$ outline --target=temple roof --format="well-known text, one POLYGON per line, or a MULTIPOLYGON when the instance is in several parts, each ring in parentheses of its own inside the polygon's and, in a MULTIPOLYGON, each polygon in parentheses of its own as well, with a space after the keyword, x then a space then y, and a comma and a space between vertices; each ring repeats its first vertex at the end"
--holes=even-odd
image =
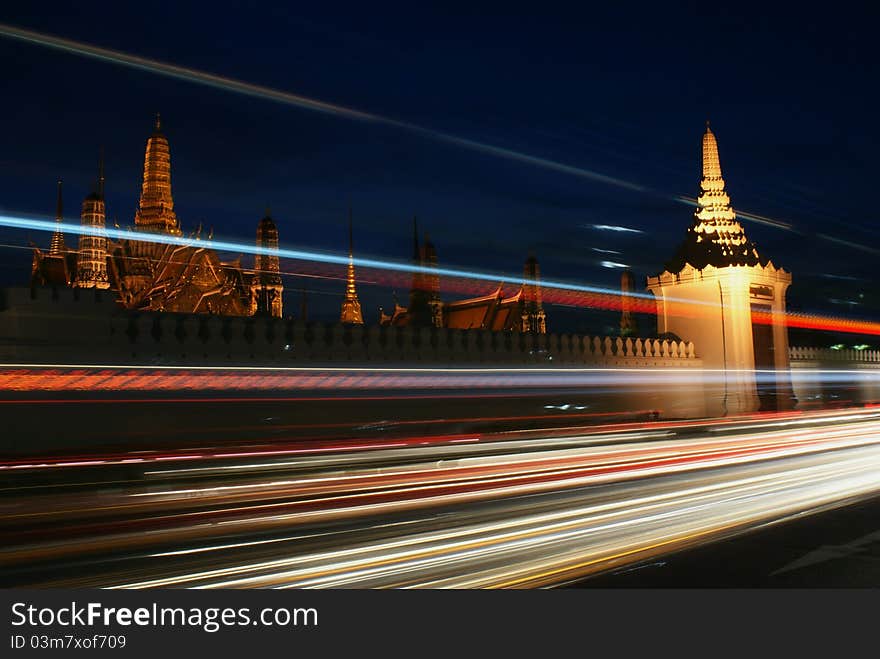
POLYGON ((754 243, 748 239, 742 226, 737 220, 726 191, 720 163, 716 138, 708 124, 702 140, 702 176, 693 225, 688 228, 685 239, 674 256, 666 265, 666 270, 673 273, 679 272, 687 263, 700 270, 708 265, 719 267, 743 265, 766 265, 768 260, 760 256, 754 243))
POLYGON ((31 281, 31 285, 69 286, 73 280, 73 274, 76 268, 76 251, 68 250, 55 254, 44 253, 38 249, 34 249, 31 281))

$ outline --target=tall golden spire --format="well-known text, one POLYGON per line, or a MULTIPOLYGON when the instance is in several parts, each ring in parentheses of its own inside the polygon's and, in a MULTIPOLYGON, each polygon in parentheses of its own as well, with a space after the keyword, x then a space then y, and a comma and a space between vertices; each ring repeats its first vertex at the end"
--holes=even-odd
POLYGON ((722 174, 716 138, 707 121, 706 130, 702 139, 702 177, 700 185, 701 190, 698 200, 699 208, 696 215, 700 220, 719 221, 730 221, 735 220, 735 214, 730 205, 730 200, 725 190, 725 184, 722 174))
POLYGON ((60 227, 63 221, 62 186, 62 181, 59 179, 57 183, 56 228, 51 237, 49 255, 58 255, 66 251, 66 247, 63 234, 60 227))
POLYGON ((713 133, 712 133, 709 120, 706 120, 706 131, 704 134, 702 143, 703 149, 703 157, 702 164, 703 178, 721 178, 720 160, 718 154, 717 142, 713 133))
POLYGON ((135 219, 136 227, 143 230, 161 232, 176 235, 182 235, 175 215, 171 187, 170 147, 167 139, 161 131, 160 117, 157 113, 154 131, 147 142, 145 156, 142 189, 139 206, 135 219))
POLYGON ((340 322, 344 324, 354 324, 363 325, 363 320, 360 303, 358 299, 355 284, 355 272, 353 260, 353 233, 352 212, 350 207, 349 212, 349 260, 347 274, 347 280, 345 298, 341 307, 341 311, 340 322))
POLYGON ((281 318, 283 311, 283 283, 280 272, 280 260, 278 255, 279 243, 279 233, 267 207, 266 214, 258 224, 256 235, 256 247, 254 275, 252 282, 252 313, 281 318))
POLYGON ((736 219, 736 214, 730 204, 721 168, 717 140, 707 121, 706 128, 702 138, 702 175, 693 225, 688 229, 687 237, 674 258, 665 267, 671 272, 679 272, 686 263, 700 270, 710 263, 717 268, 732 265, 756 265, 760 260, 756 247, 748 238, 742 226, 736 219))

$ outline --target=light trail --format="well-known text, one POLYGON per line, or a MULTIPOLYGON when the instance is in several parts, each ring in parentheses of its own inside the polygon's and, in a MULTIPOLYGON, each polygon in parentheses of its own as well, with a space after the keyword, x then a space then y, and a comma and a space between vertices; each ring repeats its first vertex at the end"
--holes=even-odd
POLYGON ((10 567, 43 560, 99 561, 106 552, 124 552, 93 576, 65 577, 51 585, 122 587, 510 587, 551 585, 711 540, 880 491, 880 423, 875 414, 847 412, 815 416, 804 425, 788 426, 787 422, 731 425, 727 436, 710 433, 692 437, 634 432, 613 437, 589 434, 540 441, 500 439, 489 454, 478 444, 457 445, 457 454, 438 460, 440 447, 383 448, 352 462, 319 459, 298 464, 290 476, 261 477, 258 472, 232 484, 223 472, 182 487, 146 485, 65 496, 49 507, 41 497, 22 497, 2 516, 0 563, 10 567), (46 522, 54 517, 52 538, 65 537, 66 542, 46 541, 46 522), (325 540, 329 522, 335 523, 331 549, 325 540), (389 514, 404 515, 389 528, 389 514), (132 565, 115 566, 130 553, 132 565), (276 529, 282 536, 260 536, 276 529), (456 511, 438 517, 434 510, 456 511))
POLYGON ((589 170, 514 150, 458 136, 399 120, 338 105, 275 89, 131 54, 0 23, 0 35, 17 40, 144 71, 214 88, 352 120, 380 124, 399 129, 430 139, 455 145, 475 151, 639 192, 649 192, 644 186, 589 170))
POLYGON ((872 471, 877 465, 877 451, 865 451, 850 458, 831 461, 790 459, 786 469, 772 473, 752 467, 739 469, 738 476, 712 484, 707 478, 697 486, 637 497, 640 487, 630 488, 628 501, 588 506, 570 504, 553 513, 533 514, 521 512, 501 522, 473 522, 443 533, 430 532, 394 541, 327 552, 307 553, 268 562, 249 563, 156 580, 125 582, 113 587, 128 588, 182 586, 206 588, 305 587, 408 587, 455 588, 543 586, 606 568, 699 543, 737 528, 742 530, 812 506, 823 506, 843 495, 874 493, 880 484, 872 471))
MULTIPOLYGON (((408 122, 242 81, 86 43, 0 23, 0 36, 32 44, 132 68, 146 72, 230 92, 258 98, 351 120, 380 124, 399 129, 436 141, 455 145, 474 151, 582 178, 625 189, 655 196, 692 206, 696 201, 691 197, 661 193, 643 185, 576 166, 432 129, 408 122)), ((738 211, 738 215, 745 219, 783 230, 794 231, 791 224, 757 214, 738 211)), ((863 245, 852 243, 853 248, 866 249, 863 245)), ((824 238, 837 240, 830 237, 819 235, 824 238)), ((609 227, 616 230, 628 229, 609 227)), ((642 231, 629 229, 638 233, 642 231)))
MULTIPOLYGON (((470 396, 502 390, 528 390, 534 388, 597 387, 650 387, 722 385, 731 372, 753 375, 758 383, 777 383, 778 372, 771 369, 709 369, 690 366, 685 364, 676 368, 611 367, 508 368, 300 367, 100 365, 28 364, 0 364, 0 391, 14 392, 45 391, 266 391, 270 391, 416 390, 464 390, 470 396)), ((880 383, 880 369, 794 369, 785 372, 797 384, 880 383)), ((20 399, 6 398, 0 400, 15 403, 20 399)), ((279 393, 278 400, 288 399, 279 393)))
MULTIPOLYGON (((778 220, 762 215, 736 210, 737 217, 782 230, 800 232, 795 229, 791 223, 778 220)), ((697 198, 683 195, 679 195, 674 199, 679 202, 694 207, 698 206, 697 198)), ((819 237, 827 238, 827 236, 820 235, 819 237)))
POLYGON ((644 232, 640 230, 628 227, 616 225, 600 225, 594 224, 590 226, 596 230, 616 232, 633 233, 640 234, 644 232))
MULTIPOLYGON (((498 448, 523 450, 561 446, 657 439, 667 437, 674 431, 701 429, 710 433, 731 432, 771 428, 781 429, 791 425, 837 424, 841 422, 876 419, 880 414, 875 406, 859 411, 796 411, 734 416, 723 419, 707 419, 687 421, 654 421, 647 426, 641 422, 629 422, 590 426, 588 436, 584 427, 511 431, 503 433, 439 435, 403 437, 394 441, 371 439, 310 440, 301 438, 284 444, 277 440, 269 446, 244 445, 238 448, 204 448, 195 453, 190 449, 181 448, 165 452, 153 450, 94 455, 41 456, 37 458, 4 459, 0 464, 0 470, 37 470, 54 469, 74 461, 84 466, 139 464, 146 469, 144 476, 160 478, 211 472, 218 473, 231 470, 256 469, 285 463, 254 463, 269 459, 286 460, 292 456, 307 457, 310 465, 329 464, 320 457, 332 454, 345 454, 347 460, 362 461, 353 457, 356 452, 410 448, 409 456, 434 452, 441 457, 477 450, 495 452, 498 448), (179 467, 167 463, 202 459, 233 463, 198 467, 179 467), (481 448, 452 449, 451 445, 460 442, 481 442, 481 448)), ((421 424, 423 420, 408 422, 396 421, 395 425, 421 424)), ((513 417, 518 421, 533 417, 513 417)), ((302 425, 294 425, 292 429, 302 429, 302 425)), ((302 463, 286 463, 290 467, 302 463)), ((368 456, 362 460, 375 460, 368 456)), ((350 424, 338 424, 350 428, 350 424)))
MULTIPOLYGON (((0 226, 18 229, 30 229, 48 232, 60 230, 64 233, 112 238, 119 240, 141 240, 180 247, 210 248, 222 251, 275 256, 302 261, 345 266, 351 261, 359 268, 399 273, 436 275, 449 278, 523 286, 534 283, 524 277, 452 268, 420 266, 411 263, 355 257, 351 259, 346 255, 283 248, 269 249, 252 244, 214 240, 209 242, 180 236, 135 232, 129 229, 108 228, 100 229, 76 224, 34 219, 16 216, 0 215, 0 226)), ((546 302, 619 310, 622 304, 620 290, 553 280, 542 280, 540 284, 546 302)), ((879 336, 880 322, 838 318, 820 315, 788 311, 785 316, 789 327, 879 336)), ((665 297, 671 315, 691 316, 704 310, 720 308, 721 303, 665 297)), ((656 313, 654 295, 649 292, 627 292, 633 311, 641 313, 656 313)), ((773 324, 774 320, 772 313, 754 312, 756 322, 773 324)))
MULTIPOLYGON (((451 268, 420 266, 411 263, 355 257, 351 258, 346 255, 282 248, 272 249, 246 243, 217 240, 203 241, 199 239, 167 234, 136 232, 128 229, 109 227, 101 229, 65 222, 50 221, 0 214, 0 226, 18 229, 50 232, 61 231, 66 234, 95 236, 123 240, 136 240, 180 247, 210 248, 219 251, 275 256, 282 258, 327 264, 347 266, 351 260, 356 267, 414 274, 433 274, 441 276, 490 282, 497 285, 499 281, 515 285, 529 285, 531 281, 523 277, 451 268)), ((540 286, 586 293, 597 293, 619 296, 619 291, 608 288, 582 285, 569 282, 542 281, 540 286)), ((654 299, 652 294, 635 292, 630 295, 634 298, 654 299)))

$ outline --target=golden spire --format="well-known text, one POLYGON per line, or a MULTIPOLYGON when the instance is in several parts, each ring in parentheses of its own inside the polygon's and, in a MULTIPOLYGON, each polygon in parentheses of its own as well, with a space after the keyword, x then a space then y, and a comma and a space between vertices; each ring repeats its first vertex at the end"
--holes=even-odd
POLYGON ((716 138, 707 121, 706 130, 702 139, 702 178, 700 186, 701 190, 698 200, 699 208, 696 216, 701 220, 720 221, 731 221, 735 219, 735 214, 730 205, 730 200, 725 190, 725 184, 722 174, 716 138))
POLYGON ((56 225, 58 227, 51 237, 49 255, 58 255, 67 250, 66 247, 63 234, 60 227, 63 221, 62 186, 62 180, 58 179, 57 185, 56 225))
POLYGON ((255 255, 254 276, 252 282, 252 313, 267 314, 273 317, 282 317, 283 311, 283 283, 280 272, 280 259, 278 255, 279 245, 279 235, 278 230, 273 220, 270 216, 267 209, 267 213, 258 224, 256 235, 256 242, 257 250, 255 255))
POLYGON ((360 303, 357 296, 355 284, 355 272, 353 258, 353 233, 352 212, 350 207, 349 212, 349 257, 345 298, 342 304, 341 311, 340 322, 346 324, 355 324, 362 325, 363 321, 360 303))
POLYGON ((702 143, 703 151, 703 179, 719 179, 722 177, 718 152, 717 142, 714 135, 711 130, 708 119, 706 125, 706 131, 704 134, 702 143))
POLYGON ((171 190, 171 175, 170 150, 168 141, 161 132, 161 117, 157 114, 154 132, 147 141, 145 156, 141 198, 135 219, 135 224, 138 229, 181 235, 174 209, 174 205, 171 190))
POLYGON ((677 272, 688 263, 699 270, 709 264, 719 267, 734 265, 753 265, 761 261, 755 245, 748 239, 742 226, 737 220, 726 191, 721 168, 717 140, 707 121, 702 140, 702 176, 693 225, 688 229, 688 234, 677 255, 666 265, 669 272, 677 272))

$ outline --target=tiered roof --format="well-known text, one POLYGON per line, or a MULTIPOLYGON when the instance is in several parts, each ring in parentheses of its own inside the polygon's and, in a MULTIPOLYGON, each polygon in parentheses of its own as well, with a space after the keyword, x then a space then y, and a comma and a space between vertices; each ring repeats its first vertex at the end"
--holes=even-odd
POLYGON ((702 176, 693 225, 688 228, 686 236, 673 258, 666 266, 666 270, 672 273, 680 272, 688 263, 698 270, 710 265, 715 267, 767 265, 767 260, 759 255, 756 245, 748 239, 742 226, 737 220, 726 191, 721 169, 716 138, 708 123, 702 141, 702 176))

